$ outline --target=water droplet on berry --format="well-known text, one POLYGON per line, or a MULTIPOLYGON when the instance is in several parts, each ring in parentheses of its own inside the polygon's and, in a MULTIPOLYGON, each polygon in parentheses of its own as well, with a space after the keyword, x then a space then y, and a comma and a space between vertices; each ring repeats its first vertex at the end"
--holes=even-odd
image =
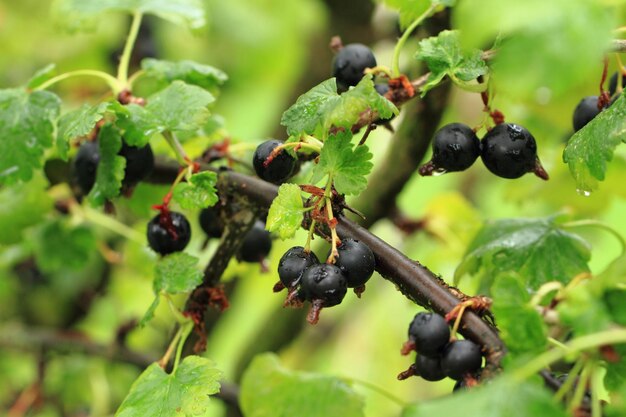
POLYGON ((432 176, 440 176, 446 173, 447 171, 445 169, 437 168, 432 172, 432 176))
POLYGON ((521 140, 525 139, 524 132, 523 134, 523 129, 521 126, 514 124, 510 124, 507 126, 508 132, 509 130, 509 135, 512 140, 521 140))
POLYGON ((576 192, 580 195, 585 197, 589 197, 591 195, 591 191, 582 189, 577 189, 576 192))

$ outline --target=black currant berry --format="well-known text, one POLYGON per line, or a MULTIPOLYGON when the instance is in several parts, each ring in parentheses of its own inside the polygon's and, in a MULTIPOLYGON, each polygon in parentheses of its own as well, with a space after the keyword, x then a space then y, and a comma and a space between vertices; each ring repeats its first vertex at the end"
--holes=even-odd
POLYGON ((443 352, 441 360, 441 366, 445 375, 453 379, 458 380, 462 379, 466 375, 472 373, 480 369, 482 362, 481 348, 470 340, 456 340, 447 345, 443 352))
MULTIPOLYGON (((619 70, 617 72, 613 73, 609 81, 609 88, 608 86, 609 94, 612 96, 616 93, 617 89, 617 84, 618 74, 619 70)), ((623 73, 621 76, 621 84, 622 90, 626 85, 626 78, 623 73)))
POLYGON ((265 224, 258 219, 253 226, 248 232, 244 238, 239 251, 239 260, 246 262, 262 262, 267 257, 271 250, 272 246, 271 234, 265 229, 265 224))
POLYGON ((470 167, 480 155, 480 142, 475 133, 469 126, 459 123, 452 123, 444 126, 435 133, 432 145, 433 151, 432 162, 436 169, 443 170, 447 172, 462 171, 470 167))
POLYGON ((98 164, 99 164, 100 156, 99 146, 97 142, 91 141, 85 141, 80 147, 73 162, 73 177, 83 193, 87 195, 95 183, 98 164))
POLYGON ((574 111, 573 116, 573 125, 575 132, 581 129, 599 114, 601 112, 598 108, 598 96, 587 96, 581 100, 574 111))
POLYGON ((303 274, 306 269, 313 265, 319 264, 319 260, 313 252, 306 252, 303 247, 297 246, 289 249, 281 258, 278 265, 278 272, 280 280, 286 288, 292 288, 298 285, 303 274))
POLYGON ((156 215, 148 224, 147 231, 148 242, 151 248, 156 252, 162 255, 166 255, 170 253, 182 251, 186 247, 190 240, 191 236, 191 228, 187 219, 183 214, 176 212, 165 212, 156 215))
POLYGON ((253 158, 253 164, 256 172, 259 177, 269 182, 277 184, 281 183, 291 177, 296 166, 296 159, 291 156, 285 149, 278 153, 270 162, 266 161, 275 148, 283 144, 283 142, 276 140, 269 140, 260 144, 256 149, 253 158))
POLYGON ((546 180, 547 174, 542 170, 545 178, 538 172, 537 146, 534 138, 528 130, 518 124, 503 123, 495 127, 485 135, 482 141, 482 149, 481 158, 486 167, 494 174, 503 178, 512 179, 518 178, 529 172, 534 172, 546 180))
POLYGON ((371 49, 363 44, 355 43, 346 45, 341 49, 337 53, 333 60, 332 67, 332 74, 336 79, 339 91, 345 91, 351 86, 357 85, 362 78, 366 68, 374 68, 377 64, 375 57, 371 49))
POLYGON ((441 361, 439 357, 430 357, 422 355, 417 355, 415 363, 415 368, 419 376, 428 381, 438 381, 443 379, 447 376, 443 372, 441 365, 441 361))
POLYGON ((385 95, 389 90, 389 85, 385 83, 374 84, 375 89, 381 96, 385 96, 385 95))
POLYGON ((409 339, 415 343, 415 349, 419 354, 432 357, 439 355, 442 350, 450 340, 450 331, 447 323, 443 317, 435 313, 420 312, 415 316, 409 327, 408 333, 409 339))
POLYGON ((310 301, 321 300, 323 307, 328 307, 340 304, 347 292, 347 283, 345 277, 341 271, 337 266, 330 264, 324 263, 311 266, 304 271, 301 280, 301 288, 304 298, 310 301))
POLYGON ((214 207, 209 207, 201 210, 199 217, 199 223, 202 229, 206 234, 210 238, 220 238, 222 235, 224 227, 222 222, 220 218, 218 210, 214 207))
POLYGON ((340 268, 346 279, 347 284, 349 288, 353 288, 362 286, 369 280, 373 273, 375 268, 375 258, 370 248, 365 244, 357 240, 348 238, 343 240, 337 248, 339 255, 335 261, 335 265, 340 268))
POLYGON ((123 181, 123 186, 130 187, 134 186, 144 179, 152 172, 154 165, 154 155, 152 149, 149 144, 141 148, 128 145, 124 141, 122 147, 118 154, 126 159, 125 175, 123 181))

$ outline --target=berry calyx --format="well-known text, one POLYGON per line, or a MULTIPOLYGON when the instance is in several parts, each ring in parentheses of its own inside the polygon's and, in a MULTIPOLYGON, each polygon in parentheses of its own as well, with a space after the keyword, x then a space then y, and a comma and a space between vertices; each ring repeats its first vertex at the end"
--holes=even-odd
POLYGON ((86 141, 80 146, 73 163, 73 176, 76 183, 84 194, 87 195, 95 183, 98 165, 100 160, 100 152, 98 143, 94 141, 86 141))
POLYGON ((285 149, 276 154, 272 154, 275 148, 283 144, 283 142, 276 140, 269 140, 260 144, 255 150, 253 158, 253 165, 258 176, 266 181, 279 184, 290 178, 293 174, 297 160, 289 154, 285 149))
POLYGON ((416 315, 409 326, 408 333, 409 341, 403 349, 403 354, 407 354, 411 350, 415 350, 421 355, 433 357, 439 355, 443 349, 448 344, 450 337, 450 331, 447 323, 443 317, 435 313, 427 312, 421 312, 416 315))
POLYGON ((218 210, 214 207, 209 207, 201 210, 199 217, 199 223, 202 229, 209 238, 220 238, 224 230, 224 226, 220 218, 218 210))
POLYGON ((272 247, 272 242, 270 233, 265 229, 265 225, 262 221, 257 220, 244 238, 239 251, 238 257, 241 261, 248 262, 258 262, 262 263, 265 258, 269 255, 272 247))
POLYGON ((482 147, 481 158, 486 167, 494 174, 500 177, 510 179, 518 178, 529 172, 533 172, 542 179, 547 180, 548 176, 546 172, 541 165, 537 156, 537 146, 534 138, 530 132, 520 125, 509 123, 504 123, 496 126, 484 136, 481 143, 482 147))
POLYGON ((306 252, 303 247, 297 246, 289 249, 281 258, 278 265, 278 272, 281 283, 287 288, 293 288, 298 285, 306 269, 314 265, 319 264, 319 260, 313 252, 306 252))
POLYGON ((424 379, 432 382, 441 380, 445 378, 446 376, 443 371, 441 365, 441 361, 439 357, 430 357, 422 355, 417 355, 415 362, 416 374, 420 376, 424 379))
POLYGON ((335 265, 338 266, 345 277, 348 288, 354 288, 362 286, 369 280, 373 273, 375 268, 375 259, 372 251, 367 245, 360 241, 349 238, 342 240, 337 249, 339 255, 335 260, 335 265))
POLYGON ((154 167, 154 155, 151 146, 148 144, 143 147, 130 146, 123 142, 122 147, 118 154, 126 159, 125 174, 123 181, 123 185, 126 187, 133 187, 148 176, 152 171, 154 167))
POLYGON ((573 116, 573 127, 575 132, 581 129, 598 115, 601 111, 598 107, 598 96, 587 96, 582 99, 578 104, 574 111, 573 116))
POLYGON ((302 293, 305 299, 313 302, 319 300, 324 308, 340 304, 347 292, 347 283, 345 277, 340 269, 335 265, 324 263, 311 266, 304 271, 301 280, 301 287, 302 293))
POLYGON ((162 209, 161 213, 152 218, 147 227, 147 235, 149 246, 156 252, 163 255, 181 251, 186 247, 190 240, 191 236, 191 227, 186 217, 182 213, 162 209))
POLYGON ((421 175, 431 175, 433 171, 448 172, 462 171, 470 167, 480 155, 480 142, 475 133, 469 126, 459 123, 452 123, 442 127, 435 133, 432 144, 433 154, 432 158, 430 162, 421 167, 419 171, 421 175))
POLYGON ((448 344, 443 352, 441 359, 441 367, 446 376, 456 380, 462 379, 465 375, 470 374, 479 370, 482 364, 482 359, 481 350, 479 346, 471 341, 467 340, 457 340, 448 344))
POLYGON ((375 56, 370 48, 360 43, 354 43, 343 46, 335 56, 332 63, 332 75, 336 78, 338 91, 345 91, 351 86, 356 86, 363 77, 365 69, 375 67, 377 64, 375 56))

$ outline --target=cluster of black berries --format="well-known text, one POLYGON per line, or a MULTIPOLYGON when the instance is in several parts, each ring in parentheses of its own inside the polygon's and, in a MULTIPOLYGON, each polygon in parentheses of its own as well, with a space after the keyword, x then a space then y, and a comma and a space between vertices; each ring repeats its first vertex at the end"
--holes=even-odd
POLYGON ((421 312, 417 314, 409 326, 408 335, 409 340, 403 346, 402 353, 406 355, 411 351, 415 350, 417 354, 415 361, 408 369, 398 375, 398 379, 402 380, 414 375, 420 376, 429 381, 438 381, 448 377, 458 381, 459 388, 469 379, 473 379, 475 374, 480 370, 482 363, 481 348, 470 340, 450 340, 450 332, 448 324, 444 318, 434 313, 421 312))
POLYGON ((597 116, 602 111, 611 106, 621 94, 621 89, 625 86, 626 82, 625 76, 623 74, 620 78, 621 84, 619 93, 618 90, 618 72, 615 72, 611 77, 609 81, 609 87, 608 96, 605 91, 601 96, 588 96, 581 99, 574 111, 573 116, 573 127, 575 132, 581 129, 597 116))
MULTIPOLYGON (((151 148, 149 144, 141 148, 128 145, 124 141, 118 154, 126 159, 126 163, 124 177, 122 183, 123 189, 129 189, 135 186, 152 172, 154 165, 154 156, 151 148)), ((73 176, 76 183, 84 195, 88 194, 95 183, 97 170, 100 160, 100 151, 98 141, 86 141, 80 146, 73 163, 73 176)))
POLYGON ((496 126, 492 129, 480 140, 469 126, 459 123, 452 123, 442 127, 435 133, 432 144, 433 155, 431 160, 419 168, 419 174, 424 175, 431 175, 435 173, 440 173, 462 171, 470 167, 480 155, 485 166, 494 174, 500 177, 510 179, 518 178, 531 171, 543 179, 549 178, 538 159, 536 141, 531 133, 520 125, 509 123, 503 123, 496 126))
POLYGON ((335 263, 321 263, 313 252, 307 251, 301 246, 293 247, 286 252, 281 259, 278 266, 278 273, 280 280, 274 287, 275 293, 287 287, 288 295, 285 305, 298 305, 305 301, 311 302, 311 309, 308 319, 313 324, 318 321, 320 310, 325 307, 330 307, 341 303, 347 292, 347 288, 354 288, 355 293, 359 295, 364 291, 366 283, 374 273, 375 263, 374 255, 369 247, 360 241, 348 238, 343 240, 337 248, 339 256, 335 258, 335 263))

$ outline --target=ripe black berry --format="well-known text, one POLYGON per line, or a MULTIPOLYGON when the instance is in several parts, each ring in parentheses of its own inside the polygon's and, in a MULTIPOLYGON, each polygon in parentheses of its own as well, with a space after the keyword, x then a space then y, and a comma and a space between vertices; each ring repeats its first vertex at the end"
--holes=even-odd
POLYGON ((335 56, 332 65, 332 74, 336 79, 339 91, 345 91, 351 86, 355 86, 363 78, 365 68, 374 68, 377 64, 375 57, 371 49, 363 44, 353 43, 344 46, 335 56))
POLYGON ((301 288, 304 298, 310 301, 321 300, 324 307, 328 307, 340 304, 347 292, 347 283, 345 277, 339 268, 335 265, 323 263, 311 266, 304 271, 301 280, 301 288))
POLYGON ((278 272, 280 280, 285 287, 290 288, 295 287, 299 282, 305 270, 313 265, 319 264, 319 260, 313 252, 306 252, 303 247, 297 246, 289 249, 281 258, 278 265, 278 272))
POLYGON ((409 339, 415 343, 415 349, 419 354, 427 356, 437 356, 450 340, 450 331, 447 323, 443 317, 435 313, 422 312, 416 315, 410 325, 408 331, 409 339))
POLYGON ((531 171, 537 172, 537 148, 535 140, 528 130, 518 124, 503 123, 495 127, 485 135, 482 141, 482 151, 481 158, 486 167, 494 174, 503 178, 513 179, 518 178, 531 171))
POLYGON ((199 217, 199 223, 202 229, 206 234, 210 238, 220 238, 223 232, 224 227, 222 222, 219 216, 218 210, 214 207, 209 207, 201 210, 199 217))
POLYGON ((124 141, 122 147, 118 154, 126 159, 125 175, 123 181, 123 185, 127 187, 132 187, 148 176, 152 172, 154 165, 154 157, 153 152, 149 144, 141 148, 127 145, 124 141))
POLYGON ((443 352, 441 362, 441 366, 445 375, 453 379, 458 380, 462 379, 464 375, 477 371, 482 366, 482 357, 480 347, 471 341, 467 340, 457 340, 448 344, 443 352))
POLYGON ((183 214, 176 212, 164 212, 157 215, 148 223, 147 232, 148 243, 154 251, 162 255, 166 255, 170 253, 182 251, 186 247, 190 240, 191 236, 191 228, 189 222, 183 214))
POLYGON ((239 259, 245 262, 262 262, 267 257, 271 250, 272 244, 271 235, 265 228, 265 224, 258 219, 244 238, 239 251, 239 259))
POLYGON ((343 240, 337 248, 339 255, 335 261, 335 265, 339 267, 346 279, 347 284, 349 288, 359 287, 365 284, 373 274, 375 266, 375 258, 370 248, 365 244, 357 240, 348 238, 343 240))
POLYGON ((432 145, 433 151, 432 162, 436 169, 443 170, 447 172, 462 171, 470 167, 480 154, 480 142, 473 130, 469 126, 459 123, 452 123, 444 126, 435 133, 432 145))
POLYGON ((91 141, 85 141, 80 147, 73 162, 73 177, 83 193, 87 195, 95 183, 98 164, 99 164, 100 156, 99 146, 97 142, 91 141))
POLYGON ((574 111, 573 116, 573 125, 575 132, 581 129, 599 114, 600 110, 598 108, 598 96, 587 96, 581 100, 574 111))
MULTIPOLYGON (((608 89, 611 96, 612 96, 616 93, 617 89, 617 85, 618 73, 620 71, 616 71, 618 72, 613 73, 609 81, 609 85, 608 89)), ((623 73, 620 78, 621 80, 621 84, 622 90, 626 85, 626 78, 623 73)))
POLYGON ((291 156, 286 150, 283 150, 268 162, 268 158, 272 152, 277 146, 282 145, 282 142, 277 140, 269 140, 260 144, 256 149, 253 158, 253 164, 256 172, 259 177, 269 182, 277 184, 281 183, 291 177, 296 166, 296 159, 291 156))
POLYGON ((441 361, 439 357, 430 357, 422 355, 417 355, 415 363, 415 368, 419 376, 428 381, 438 381, 443 379, 447 376, 443 372, 441 365, 441 361))

